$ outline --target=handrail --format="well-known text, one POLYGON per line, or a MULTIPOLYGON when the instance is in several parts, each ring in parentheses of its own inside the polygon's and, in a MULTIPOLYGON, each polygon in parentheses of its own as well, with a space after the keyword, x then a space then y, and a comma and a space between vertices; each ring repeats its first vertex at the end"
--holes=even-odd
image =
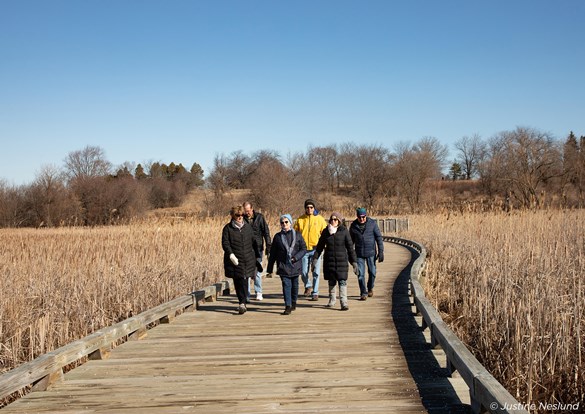
POLYGON ((432 347, 440 346, 446 354, 447 367, 452 372, 457 370, 469 388, 472 409, 474 413, 488 412, 493 413, 528 413, 524 404, 519 403, 487 370, 475 357, 443 320, 438 312, 426 297, 423 290, 424 278, 422 273, 427 255, 425 247, 417 242, 392 236, 383 236, 385 241, 409 247, 419 253, 411 268, 410 279, 411 294, 418 313, 422 314, 423 322, 423 329, 430 329, 432 347))
POLYGON ((46 390, 49 386, 63 378, 63 367, 87 357, 91 359, 105 359, 113 345, 117 341, 126 339, 131 340, 138 339, 144 336, 149 326, 156 322, 169 323, 181 311, 198 309, 200 301, 215 301, 219 294, 229 294, 230 288, 230 281, 223 281, 162 304, 111 326, 99 330, 83 338, 40 356, 33 360, 22 364, 12 370, 0 375, 0 399, 4 399, 14 393, 32 384, 34 391, 46 390))

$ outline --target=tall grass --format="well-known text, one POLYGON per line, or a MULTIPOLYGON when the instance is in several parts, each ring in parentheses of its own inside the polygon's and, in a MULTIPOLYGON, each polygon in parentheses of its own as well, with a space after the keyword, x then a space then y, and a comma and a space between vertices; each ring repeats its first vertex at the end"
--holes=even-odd
POLYGON ((428 263, 426 285, 427 293, 444 318, 490 372, 514 395, 523 403, 556 403, 585 405, 585 376, 584 372, 585 326, 585 211, 552 211, 522 212, 514 214, 478 214, 423 216, 411 218, 411 230, 405 236, 421 242, 431 251, 431 257, 428 263))
POLYGON ((163 220, 115 227, 0 230, 0 362, 0 373, 104 327, 196 289, 223 279, 222 255, 217 253, 221 249, 220 244, 222 220, 206 220, 187 219, 178 222, 163 220))

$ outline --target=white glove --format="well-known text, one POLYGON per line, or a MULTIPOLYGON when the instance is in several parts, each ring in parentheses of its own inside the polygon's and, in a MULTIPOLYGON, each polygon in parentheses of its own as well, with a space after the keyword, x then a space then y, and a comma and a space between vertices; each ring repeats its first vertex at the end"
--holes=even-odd
POLYGON ((237 266, 239 262, 236 256, 232 252, 229 257, 232 263, 236 266, 237 266))

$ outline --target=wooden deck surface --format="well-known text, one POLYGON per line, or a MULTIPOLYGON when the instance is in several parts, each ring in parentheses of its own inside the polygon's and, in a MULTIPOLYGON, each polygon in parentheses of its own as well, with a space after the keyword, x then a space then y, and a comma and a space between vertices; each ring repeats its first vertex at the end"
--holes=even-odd
MULTIPOLYGON (((203 304, 198 311, 181 314, 170 324, 160 325, 150 330, 143 340, 127 342, 112 350, 109 359, 88 362, 66 374, 64 381, 43 392, 33 392, 4 408, 1 413, 43 412, 74 413, 190 413, 409 413, 433 411, 442 412, 445 403, 442 398, 425 398, 425 392, 432 390, 432 395, 437 395, 436 389, 441 383, 434 380, 415 382, 416 373, 426 369, 423 355, 432 353, 426 345, 410 346, 405 340, 420 340, 422 334, 412 324, 399 339, 393 316, 400 315, 392 306, 393 290, 397 277, 410 260, 410 253, 406 248, 386 243, 386 262, 379 264, 375 296, 365 301, 358 301, 357 278, 351 273, 349 283, 350 311, 339 311, 339 299, 335 309, 327 309, 327 284, 321 279, 320 300, 316 303, 300 297, 297 310, 288 316, 281 315, 283 308, 280 278, 264 279, 264 302, 252 301, 246 314, 238 315, 235 295, 220 297, 219 301, 203 304)), ((405 295, 403 306, 409 306, 405 295)), ((440 372, 438 365, 433 371, 440 372)))

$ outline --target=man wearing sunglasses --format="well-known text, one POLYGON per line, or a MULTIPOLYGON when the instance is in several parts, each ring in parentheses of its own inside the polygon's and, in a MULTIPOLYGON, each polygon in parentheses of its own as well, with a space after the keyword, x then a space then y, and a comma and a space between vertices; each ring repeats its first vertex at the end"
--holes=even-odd
POLYGON ((299 217, 295 222, 294 229, 300 233, 305 241, 307 252, 302 259, 302 268, 301 277, 305 287, 304 296, 309 297, 314 301, 317 301, 319 297, 319 281, 321 257, 315 262, 315 266, 312 272, 312 277, 308 277, 313 257, 315 253, 314 249, 318 242, 322 232, 327 226, 327 221, 317 212, 315 201, 311 199, 307 199, 304 204, 305 210, 305 214, 299 217))
POLYGON ((374 295, 374 287, 376 275, 376 260, 381 263, 384 259, 384 248, 382 235, 376 221, 367 217, 367 212, 365 208, 361 207, 356 209, 356 214, 357 218, 353 221, 350 227, 350 234, 355 247, 355 251, 357 256, 358 273, 358 282, 360 289, 360 300, 366 300, 374 295), (367 264, 368 275, 367 286, 365 279, 365 270, 367 264))

